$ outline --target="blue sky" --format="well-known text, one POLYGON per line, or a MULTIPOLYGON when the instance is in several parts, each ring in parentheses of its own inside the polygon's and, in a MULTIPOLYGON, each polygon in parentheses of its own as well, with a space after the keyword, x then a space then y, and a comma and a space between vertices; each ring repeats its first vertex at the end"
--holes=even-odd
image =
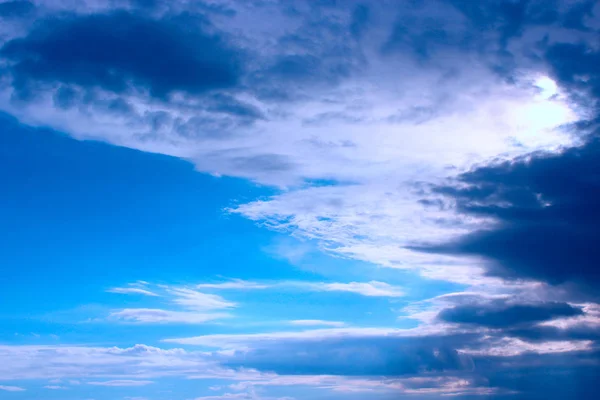
POLYGON ((286 1, 16 1, 0 2, 0 320, 0 399, 122 400, 463 399, 594 399, 595 378, 600 372, 600 310, 597 238, 600 164, 598 138, 600 5, 586 0, 286 1))

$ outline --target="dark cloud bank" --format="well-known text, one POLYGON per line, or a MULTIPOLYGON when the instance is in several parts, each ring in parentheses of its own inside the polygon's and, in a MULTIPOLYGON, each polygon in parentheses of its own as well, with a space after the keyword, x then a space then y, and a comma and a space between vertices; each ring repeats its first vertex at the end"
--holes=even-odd
MULTIPOLYGON (((591 109, 590 117, 567 128, 581 140, 581 145, 553 153, 535 153, 510 161, 500 161, 481 166, 461 175, 452 183, 434 188, 434 192, 452 200, 458 211, 466 215, 492 218, 497 222, 485 229, 442 243, 436 243, 416 248, 421 251, 482 257, 486 261, 487 274, 509 280, 534 279, 562 289, 564 296, 572 301, 597 301, 600 297, 600 142, 598 101, 600 97, 600 51, 590 43, 579 41, 572 43, 551 43, 544 41, 539 43, 541 61, 557 84, 568 92, 573 102, 591 109)), ((598 350, 540 355, 528 354, 511 357, 476 357, 476 370, 487 377, 489 385, 514 388, 518 393, 506 397, 524 399, 597 398, 596 381, 600 374, 598 350)), ((583 323, 561 328, 537 323, 560 317, 576 317, 583 314, 582 310, 566 303, 548 302, 536 304, 508 304, 503 301, 458 306, 441 311, 437 318, 443 321, 462 325, 487 327, 503 337, 511 337, 539 343, 561 340, 590 340, 596 350, 600 333, 597 327, 583 323)), ((582 22, 594 6, 594 2, 580 2, 563 15, 548 2, 548 6, 540 9, 539 18, 560 22, 561 26, 590 31, 582 22)), ((503 32, 507 35, 518 35, 524 26, 533 22, 523 12, 531 2, 511 3, 503 32)), ((457 2, 466 14, 483 21, 492 15, 483 14, 483 7, 466 5, 475 2, 457 2)))
MULTIPOLYGON (((564 149, 560 152, 531 154, 515 160, 495 163, 472 170, 459 176, 457 184, 439 187, 434 190, 454 200, 460 212, 476 216, 494 217, 498 222, 495 226, 457 239, 449 243, 434 245, 422 250, 450 253, 482 256, 490 260, 489 274, 511 279, 530 278, 554 284, 575 283, 580 290, 590 295, 599 295, 600 274, 598 236, 600 189, 600 132, 596 127, 600 119, 596 115, 589 120, 581 121, 570 128, 575 135, 580 135, 584 143, 580 146, 564 149)), ((597 113, 597 103, 600 92, 600 52, 578 44, 559 44, 548 47, 545 53, 555 79, 576 98, 585 95, 585 103, 597 113)))

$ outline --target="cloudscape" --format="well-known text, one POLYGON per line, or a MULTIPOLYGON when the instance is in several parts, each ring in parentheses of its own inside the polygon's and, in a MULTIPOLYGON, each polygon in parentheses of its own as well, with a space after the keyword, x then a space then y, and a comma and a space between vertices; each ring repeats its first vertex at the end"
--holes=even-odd
POLYGON ((310 400, 483 399, 520 400, 597 399, 600 361, 600 3, 593 0, 0 0, 0 400, 310 400))

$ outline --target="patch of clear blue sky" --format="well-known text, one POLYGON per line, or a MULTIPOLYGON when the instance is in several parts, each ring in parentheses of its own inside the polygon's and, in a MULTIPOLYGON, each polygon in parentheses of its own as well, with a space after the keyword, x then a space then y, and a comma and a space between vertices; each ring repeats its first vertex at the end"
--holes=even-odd
POLYGON ((393 326, 398 324, 396 309, 410 301, 426 298, 458 288, 448 283, 423 280, 412 274, 328 256, 307 243, 286 242, 287 246, 301 245, 309 250, 293 263, 272 253, 283 236, 258 226, 254 222, 223 212, 225 207, 270 195, 274 190, 237 179, 214 177, 196 172, 190 163, 165 156, 149 154, 92 141, 78 141, 52 131, 24 127, 10 117, 2 116, 0 121, 0 262, 3 277, 0 284, 0 341, 14 343, 94 343, 111 345, 158 344, 162 338, 215 333, 257 332, 282 329, 281 320, 316 319, 343 321, 356 326, 393 326), (138 280, 169 284, 189 284, 218 280, 219 276, 252 280, 368 281, 379 280, 405 287, 406 298, 365 297, 350 293, 313 293, 298 291, 224 291, 222 295, 240 306, 231 312, 236 317, 203 325, 130 325, 103 320, 110 310, 127 307, 161 307, 157 299, 106 293, 106 289, 138 280))

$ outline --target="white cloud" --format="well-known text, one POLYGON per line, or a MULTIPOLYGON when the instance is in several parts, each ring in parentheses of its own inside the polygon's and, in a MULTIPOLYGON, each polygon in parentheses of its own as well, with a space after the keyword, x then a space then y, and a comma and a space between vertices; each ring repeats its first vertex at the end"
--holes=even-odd
POLYGON ((88 385, 102 386, 115 387, 131 387, 144 386, 149 385, 155 383, 152 381, 130 380, 112 380, 108 381, 98 382, 91 381, 93 382, 87 382, 88 385))
POLYGON ((315 320, 293 320, 288 322, 290 325, 303 326, 322 326, 341 327, 345 325, 345 323, 343 322, 337 321, 315 320))
POLYGON ((53 390, 67 390, 68 388, 64 386, 54 385, 48 385, 43 387, 46 389, 53 390))
POLYGON ((0 385, 0 390, 5 391, 14 392, 18 392, 25 391, 25 389, 17 386, 12 386, 0 385))

